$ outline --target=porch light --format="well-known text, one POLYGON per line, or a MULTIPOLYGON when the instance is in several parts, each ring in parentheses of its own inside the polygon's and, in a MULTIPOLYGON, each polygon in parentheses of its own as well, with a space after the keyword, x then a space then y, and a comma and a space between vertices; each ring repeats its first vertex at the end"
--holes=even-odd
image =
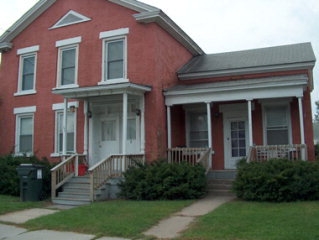
POLYGON ((87 116, 88 118, 92 118, 92 112, 91 111, 87 111, 87 116))
POLYGON ((139 109, 135 109, 136 116, 140 116, 141 114, 141 110, 139 109))
POLYGON ((76 107, 74 105, 69 107, 69 111, 73 113, 76 111, 76 107))

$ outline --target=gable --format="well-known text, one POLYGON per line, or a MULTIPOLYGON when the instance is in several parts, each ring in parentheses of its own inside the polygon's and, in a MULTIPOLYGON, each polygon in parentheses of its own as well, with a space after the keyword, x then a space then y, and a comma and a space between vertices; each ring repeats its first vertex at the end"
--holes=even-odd
POLYGON ((71 10, 66 14, 55 24, 50 28, 52 29, 67 26, 71 25, 88 21, 92 20, 91 19, 75 11, 71 10))
MULTIPOLYGON (((143 24, 154 23, 161 27, 190 52, 194 56, 202 55, 205 54, 203 50, 174 22, 167 15, 157 8, 136 0, 106 0, 109 2, 137 12, 133 16, 137 22, 143 24)), ((9 51, 12 47, 12 40, 20 34, 25 29, 34 22, 37 18, 54 4, 57 0, 40 0, 25 14, 0 37, 0 52, 5 51, 9 51)), ((90 20, 91 19, 74 11, 73 12, 69 12, 50 28, 55 28, 74 24, 90 20)))

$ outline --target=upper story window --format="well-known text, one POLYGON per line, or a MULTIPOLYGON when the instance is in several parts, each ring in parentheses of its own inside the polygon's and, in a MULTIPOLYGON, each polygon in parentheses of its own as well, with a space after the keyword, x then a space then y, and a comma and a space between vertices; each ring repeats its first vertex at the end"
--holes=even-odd
POLYGON ((122 29, 114 30, 100 33, 100 37, 103 41, 102 77, 101 84, 116 83, 121 82, 127 82, 127 35, 129 32, 129 28, 124 28, 122 29))
POLYGON ((59 47, 57 74, 57 88, 65 88, 78 87, 77 77, 78 75, 78 60, 79 48, 79 44, 81 41, 81 37, 77 37, 75 38, 63 40, 56 42, 56 47, 59 47))
POLYGON ((39 46, 33 46, 27 48, 19 49, 16 53, 20 56, 19 67, 18 86, 17 93, 15 93, 15 96, 19 95, 32 94, 36 93, 35 89, 36 75, 37 52, 38 50, 39 52, 39 46))

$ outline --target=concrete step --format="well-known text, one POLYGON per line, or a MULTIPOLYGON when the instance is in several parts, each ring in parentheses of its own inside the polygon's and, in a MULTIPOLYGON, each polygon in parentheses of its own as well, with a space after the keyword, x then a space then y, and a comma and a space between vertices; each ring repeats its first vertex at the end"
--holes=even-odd
POLYGON ((73 193, 62 191, 64 192, 60 192, 58 195, 58 198, 66 198, 81 199, 81 200, 84 199, 89 199, 90 197, 90 196, 89 192, 85 193, 73 193))
POLYGON ((208 172, 207 177, 209 179, 218 179, 233 180, 235 179, 237 174, 237 170, 212 170, 208 172))
POLYGON ((74 177, 70 179, 69 183, 77 183, 88 184, 90 183, 90 179, 89 176, 82 176, 80 177, 74 177))
POLYGON ((88 199, 82 199, 66 198, 59 197, 57 198, 52 199, 52 201, 54 204, 63 205, 76 206, 87 205, 91 203, 90 199, 86 198, 88 199))
MULTIPOLYGON (((211 193, 215 194, 213 195, 228 196, 233 196, 234 194, 232 191, 232 187, 234 179, 218 178, 212 178, 212 177, 207 179, 208 188, 208 192, 211 193)), ((221 176, 220 174, 219 176, 221 176)))

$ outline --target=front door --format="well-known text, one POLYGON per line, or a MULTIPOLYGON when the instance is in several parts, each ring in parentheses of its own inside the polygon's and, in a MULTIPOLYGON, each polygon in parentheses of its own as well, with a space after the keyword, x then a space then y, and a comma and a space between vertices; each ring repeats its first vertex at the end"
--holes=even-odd
POLYGON ((247 120, 244 118, 228 118, 224 120, 224 146, 225 155, 224 153, 225 159, 225 169, 236 169, 236 165, 239 160, 247 156, 248 146, 248 133, 247 128, 248 130, 247 120))
POLYGON ((119 154, 120 151, 119 146, 119 118, 117 117, 107 117, 109 118, 104 118, 100 120, 100 134, 99 139, 100 137, 99 148, 99 154, 101 158, 101 159, 111 155, 114 154, 119 154))

